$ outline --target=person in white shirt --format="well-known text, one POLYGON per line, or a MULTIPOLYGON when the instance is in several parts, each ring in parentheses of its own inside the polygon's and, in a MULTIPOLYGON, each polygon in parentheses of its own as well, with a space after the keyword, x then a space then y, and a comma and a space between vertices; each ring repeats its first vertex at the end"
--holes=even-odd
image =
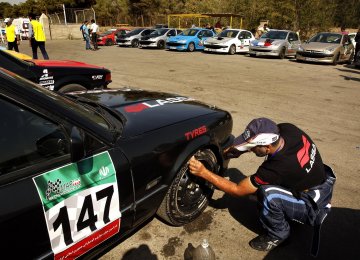
POLYGON ((98 50, 99 49, 97 43, 97 36, 99 31, 99 27, 96 23, 94 19, 92 19, 91 22, 90 31, 91 29, 91 38, 93 45, 94 50, 98 50))

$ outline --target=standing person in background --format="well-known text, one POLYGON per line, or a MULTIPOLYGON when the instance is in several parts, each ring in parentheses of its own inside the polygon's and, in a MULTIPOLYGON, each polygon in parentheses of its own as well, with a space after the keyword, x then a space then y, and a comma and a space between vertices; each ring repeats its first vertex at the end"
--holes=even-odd
POLYGON ((80 31, 82 32, 83 40, 86 41, 86 38, 84 32, 84 27, 86 27, 87 23, 87 21, 84 21, 82 25, 80 27, 80 31))
POLYGON ((42 25, 39 21, 35 20, 35 16, 31 14, 29 17, 30 21, 29 28, 30 41, 30 45, 32 49, 33 57, 33 59, 38 59, 37 50, 37 48, 40 48, 42 54, 44 59, 47 60, 49 59, 48 55, 45 48, 45 43, 46 39, 44 30, 42 25))
POLYGON ((99 28, 97 24, 96 24, 94 19, 92 19, 91 22, 90 30, 91 32, 91 38, 94 48, 94 50, 98 50, 99 49, 97 43, 97 35, 99 31, 99 28))
POLYGON ((349 33, 348 31, 347 33, 345 26, 341 26, 341 30, 340 28, 341 34, 345 35, 348 35, 349 33))
POLYGON ((94 50, 91 48, 90 41, 90 37, 88 25, 88 21, 84 21, 84 25, 83 23, 82 29, 85 41, 86 41, 86 50, 94 50))
POLYGON ((357 33, 354 40, 355 40, 356 45, 355 47, 355 51, 354 62, 358 61, 359 57, 358 57, 360 54, 360 25, 357 32, 357 33))
POLYGON ((12 19, 8 18, 7 17, 4 21, 5 25, 6 23, 5 31, 6 37, 8 44, 8 50, 13 50, 13 48, 16 52, 20 52, 19 51, 18 45, 20 44, 20 37, 18 29, 12 24, 12 19))

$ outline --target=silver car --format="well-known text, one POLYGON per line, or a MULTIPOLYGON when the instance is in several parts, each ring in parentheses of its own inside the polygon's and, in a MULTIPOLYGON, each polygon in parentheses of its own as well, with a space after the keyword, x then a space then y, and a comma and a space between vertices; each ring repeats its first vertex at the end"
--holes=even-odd
POLYGON ((139 44, 139 47, 154 47, 160 49, 164 49, 165 47, 167 38, 171 36, 175 36, 182 32, 181 30, 173 28, 158 28, 150 34, 146 36, 141 37, 139 44))
POLYGON ((344 35, 340 33, 328 32, 322 32, 317 34, 300 46, 297 52, 296 59, 298 61, 316 62, 323 63, 330 63, 335 65, 340 62, 344 62, 351 63, 354 56, 354 47, 348 35, 344 35))
POLYGON ((287 30, 271 30, 266 33, 262 35, 259 39, 255 40, 250 43, 249 54, 251 56, 275 56, 283 59, 283 58, 296 55, 296 52, 301 43, 299 36, 295 32, 287 30))
POLYGON ((137 47, 139 46, 139 42, 141 38, 142 37, 148 35, 154 31, 154 29, 142 28, 137 28, 120 37, 116 39, 118 46, 126 46, 137 47))

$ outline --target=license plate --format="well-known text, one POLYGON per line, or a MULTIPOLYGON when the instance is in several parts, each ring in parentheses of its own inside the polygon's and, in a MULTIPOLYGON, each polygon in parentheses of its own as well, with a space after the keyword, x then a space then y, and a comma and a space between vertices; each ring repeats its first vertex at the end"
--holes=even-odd
POLYGON ((308 61, 317 61, 317 59, 313 58, 306 57, 305 60, 308 61))
POLYGON ((171 46, 170 45, 170 49, 175 50, 176 48, 177 47, 171 46))

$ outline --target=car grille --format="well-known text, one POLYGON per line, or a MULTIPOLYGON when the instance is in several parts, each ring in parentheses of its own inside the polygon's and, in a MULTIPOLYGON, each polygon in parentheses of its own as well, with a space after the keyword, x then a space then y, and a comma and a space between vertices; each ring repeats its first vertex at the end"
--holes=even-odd
POLYGON ((170 46, 176 46, 187 45, 184 43, 172 42, 168 42, 167 45, 170 46))
POLYGON ((326 54, 320 51, 316 51, 310 50, 312 51, 306 50, 308 51, 300 52, 298 50, 298 54, 299 54, 304 57, 317 57, 315 58, 330 57, 334 55, 332 54, 326 54))
POLYGON ((217 49, 226 48, 227 46, 216 45, 208 44, 204 44, 204 47, 212 49, 217 49))
POLYGON ((153 43, 153 41, 142 40, 141 42, 140 40, 140 44, 143 45, 148 45, 153 43))
POLYGON ((268 49, 251 49, 251 51, 255 51, 256 53, 256 51, 261 52, 271 52, 274 50, 268 49))
POLYGON ((119 40, 118 38, 117 43, 125 43, 129 41, 127 40, 121 40, 123 39, 119 40))

